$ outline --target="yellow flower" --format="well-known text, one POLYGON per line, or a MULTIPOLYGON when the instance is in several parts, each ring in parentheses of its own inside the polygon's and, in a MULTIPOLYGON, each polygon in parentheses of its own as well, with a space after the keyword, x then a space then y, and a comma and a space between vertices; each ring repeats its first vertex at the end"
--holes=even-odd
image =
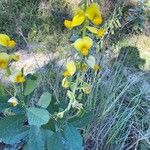
POLYGON ((20 59, 20 55, 16 54, 11 54, 10 56, 10 60, 17 61, 20 59))
POLYGON ((96 64, 95 64, 93 69, 95 70, 93 71, 97 71, 100 70, 100 66, 96 64))
POLYGON ((14 83, 21 83, 25 82, 25 77, 22 72, 23 71, 18 71, 20 72, 17 72, 14 74, 10 76, 10 80, 14 83))
POLYGON ((99 6, 97 3, 93 3, 87 8, 85 13, 89 20, 91 20, 92 23, 96 25, 100 25, 102 22, 102 17, 99 6))
POLYGON ((12 104, 14 107, 18 105, 18 99, 17 101, 16 97, 11 97, 8 101, 8 103, 12 103, 12 104))
POLYGON ((66 66, 66 72, 65 70, 64 75, 65 77, 72 76, 76 71, 76 67, 74 62, 72 61, 71 61, 67 63, 66 66))
POLYGON ((15 47, 16 43, 15 41, 10 39, 10 37, 5 34, 0 34, 0 45, 11 48, 15 47))
POLYGON ((75 41, 73 45, 74 45, 75 48, 85 56, 87 56, 89 52, 89 49, 92 47, 93 43, 92 39, 88 37, 82 37, 84 38, 80 38, 75 41))
POLYGON ((64 23, 65 27, 69 29, 73 29, 72 28, 80 25, 85 21, 85 17, 84 12, 80 9, 78 9, 75 14, 75 15, 71 21, 69 20, 65 20, 64 23))
POLYGON ((6 69, 8 67, 9 61, 9 55, 6 53, 0 53, 0 68, 2 69, 6 69))
POLYGON ((97 37, 102 37, 105 33, 105 29, 101 28, 103 29, 98 29, 94 27, 88 26, 87 28, 90 32, 94 33, 97 37))
POLYGON ((69 87, 69 83, 66 77, 62 80, 62 87, 67 88, 69 87))

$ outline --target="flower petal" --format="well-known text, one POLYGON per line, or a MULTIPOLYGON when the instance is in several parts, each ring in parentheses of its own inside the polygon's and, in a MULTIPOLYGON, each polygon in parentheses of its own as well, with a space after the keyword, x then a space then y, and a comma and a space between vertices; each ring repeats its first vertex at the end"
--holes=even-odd
POLYGON ((7 53, 0 53, 0 68, 2 69, 6 69, 8 66, 10 57, 9 56, 7 53))
POLYGON ((98 29, 94 27, 88 26, 87 29, 91 32, 95 34, 98 34, 98 29))
POLYGON ((8 101, 8 103, 12 103, 12 104, 14 107, 18 105, 18 99, 17 101, 16 97, 11 97, 8 101))
POLYGON ((86 13, 85 11, 87 17, 89 17, 87 18, 93 22, 91 23, 94 23, 96 25, 100 25, 102 22, 102 18, 99 6, 97 3, 93 3, 86 9, 86 13))
POLYGON ((71 76, 76 72, 76 67, 74 62, 72 61, 71 61, 67 63, 66 66, 67 71, 69 72, 71 76))
POLYGON ((71 30, 73 28, 72 23, 72 21, 66 20, 64 22, 65 27, 71 30))
POLYGON ((81 14, 74 16, 73 20, 72 21, 72 25, 73 27, 81 25, 85 20, 85 16, 83 15, 79 15, 81 14))
POLYGON ((11 48, 15 47, 16 43, 14 40, 10 40, 10 37, 5 34, 0 34, 0 45, 11 48))

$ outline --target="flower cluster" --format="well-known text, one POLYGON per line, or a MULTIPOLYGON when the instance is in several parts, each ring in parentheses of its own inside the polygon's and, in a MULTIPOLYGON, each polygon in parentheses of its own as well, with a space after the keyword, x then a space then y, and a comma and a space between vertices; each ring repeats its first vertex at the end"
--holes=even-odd
POLYGON ((82 109, 82 105, 76 99, 76 91, 81 91, 85 93, 85 94, 89 94, 92 90, 92 86, 84 81, 84 76, 87 71, 91 68, 94 72, 100 71, 100 67, 97 63, 96 65, 96 60, 94 56, 89 54, 92 49, 94 41, 88 36, 87 31, 90 33, 94 34, 97 38, 104 36, 105 32, 105 29, 101 28, 99 30, 98 26, 102 24, 103 21, 100 9, 98 4, 97 3, 93 3, 88 6, 85 4, 84 8, 77 8, 75 12, 74 16, 72 20, 65 20, 64 23, 65 27, 71 30, 72 29, 76 27, 81 26, 81 31, 82 35, 81 38, 77 39, 72 45, 78 54, 73 57, 74 60, 69 61, 66 65, 66 69, 64 72, 64 78, 62 81, 62 85, 64 88, 68 88, 67 96, 69 92, 70 93, 68 97, 72 102, 72 108, 82 109))
MULTIPOLYGON (((11 62, 15 61, 15 62, 19 60, 20 56, 17 54, 9 54, 9 51, 7 51, 11 48, 14 48, 16 46, 16 42, 14 40, 10 39, 10 37, 5 34, 0 34, 0 44, 1 48, 0 57, 0 70, 5 72, 5 73, 8 77, 9 80, 14 84, 19 84, 25 82, 25 77, 23 73, 23 69, 20 71, 13 73, 12 73, 10 68, 11 66, 11 62)), ((14 97, 13 97, 7 101, 13 104, 13 106, 16 106, 18 103, 16 98, 14 97)))

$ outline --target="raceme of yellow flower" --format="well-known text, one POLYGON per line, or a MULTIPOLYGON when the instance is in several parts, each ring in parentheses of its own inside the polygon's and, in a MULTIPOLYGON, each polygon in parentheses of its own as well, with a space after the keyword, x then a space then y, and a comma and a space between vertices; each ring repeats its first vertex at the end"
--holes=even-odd
POLYGON ((87 28, 90 32, 94 33, 97 37, 101 37, 104 36, 105 32, 105 29, 101 28, 102 29, 98 29, 94 27, 88 26, 87 28))
POLYGON ((73 44, 74 47, 81 53, 85 56, 87 56, 89 53, 89 51, 93 44, 93 40, 90 38, 86 36, 87 37, 80 38, 76 40, 73 44))
POLYGON ((11 54, 10 56, 10 60, 17 61, 20 59, 20 55, 16 54, 11 54))
POLYGON ((10 76, 10 80, 14 83, 21 83, 25 82, 25 77, 21 71, 17 72, 14 74, 10 76))
POLYGON ((0 68, 3 69, 7 69, 9 63, 9 59, 10 59, 8 54, 6 53, 0 53, 0 68))
POLYGON ((97 3, 92 3, 85 11, 85 12, 81 9, 79 7, 76 11, 74 16, 72 20, 65 20, 64 23, 65 27, 69 29, 73 29, 72 28, 80 25, 85 21, 86 17, 94 24, 96 25, 100 25, 101 24, 103 20, 102 21, 102 17, 99 6, 97 3))
POLYGON ((76 71, 76 67, 74 62, 72 61, 71 61, 67 63, 66 66, 66 72, 65 70, 64 75, 65 77, 72 76, 76 71))
POLYGON ((72 20, 65 20, 64 23, 65 27, 69 29, 73 29, 72 28, 80 25, 85 21, 85 17, 84 12, 80 9, 79 8, 72 20))
POLYGON ((15 47, 16 43, 15 41, 10 39, 10 37, 5 34, 0 34, 0 45, 4 46, 5 47, 11 48, 15 47))
POLYGON ((17 101, 16 97, 11 97, 8 101, 8 103, 11 103, 14 107, 18 105, 18 99, 17 101))
POLYGON ((101 24, 103 20, 102 21, 102 17, 99 6, 97 3, 93 3, 86 9, 85 13, 88 18, 92 23, 96 25, 100 25, 101 24))

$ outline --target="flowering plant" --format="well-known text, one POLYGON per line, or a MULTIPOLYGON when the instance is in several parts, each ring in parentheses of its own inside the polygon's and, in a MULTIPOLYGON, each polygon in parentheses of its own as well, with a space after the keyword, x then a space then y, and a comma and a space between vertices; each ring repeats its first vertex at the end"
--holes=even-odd
POLYGON ((48 92, 44 92, 34 105, 30 101, 34 91, 37 87, 38 83, 38 78, 34 75, 29 74, 25 75, 23 68, 16 72, 12 72, 11 65, 12 61, 19 61, 19 56, 15 54, 10 53, 10 49, 15 47, 16 42, 6 35, 4 34, 0 34, 0 44, 3 50, 0 54, 0 69, 4 71, 5 75, 3 76, 9 81, 10 85, 8 88, 1 83, 0 98, 0 110, 5 117, 0 119, 0 141, 1 141, 7 144, 11 144, 18 143, 23 139, 25 144, 24 149, 37 149, 42 150, 46 149, 51 150, 67 149, 78 150, 83 149, 83 140, 81 135, 77 128, 82 128, 81 123, 86 126, 87 120, 85 123, 82 118, 86 118, 87 113, 82 102, 77 98, 81 94, 88 94, 92 91, 92 87, 88 81, 86 81, 86 75, 89 70, 96 74, 100 70, 100 66, 96 62, 96 60, 94 56, 90 54, 94 42, 90 36, 89 32, 93 34, 98 38, 103 36, 106 30, 102 29, 99 29, 96 27, 102 24, 102 18, 101 14, 100 9, 97 3, 87 4, 87 0, 82 8, 77 8, 74 16, 72 20, 64 20, 64 26, 71 30, 71 29, 81 26, 81 37, 75 41, 72 45, 76 51, 76 55, 71 58, 66 64, 66 68, 63 75, 64 77, 62 81, 62 87, 67 90, 67 95, 69 102, 66 108, 62 108, 55 100, 55 98, 52 94, 48 92))

